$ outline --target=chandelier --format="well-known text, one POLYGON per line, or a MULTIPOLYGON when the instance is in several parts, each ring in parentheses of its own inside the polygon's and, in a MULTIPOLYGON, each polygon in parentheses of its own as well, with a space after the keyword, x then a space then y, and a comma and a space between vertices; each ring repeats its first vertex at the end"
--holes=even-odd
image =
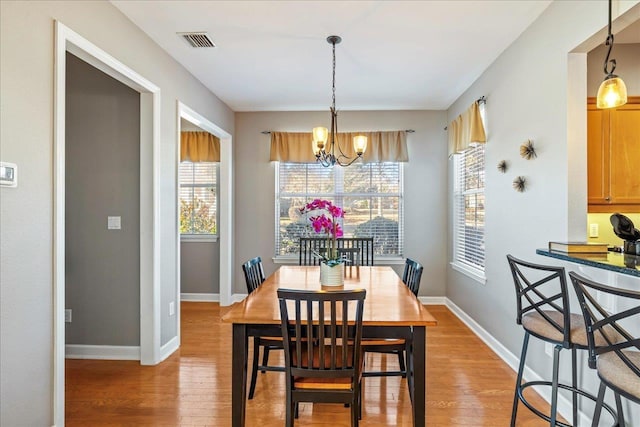
POLYGON ((605 79, 601 84, 597 93, 597 108, 603 109, 617 107, 627 103, 627 91, 626 86, 623 80, 613 73, 616 67, 616 59, 609 60, 614 41, 614 37, 611 31, 611 18, 612 0, 609 0, 608 19, 608 35, 605 44, 608 48, 604 65, 605 79), (610 63, 611 65, 611 71, 607 70, 610 63))
POLYGON ((333 58, 332 91, 332 106, 330 107, 331 119, 331 127, 330 131, 325 127, 314 127, 313 132, 312 149, 316 157, 316 161, 327 167, 337 164, 341 166, 348 166, 358 159, 362 157, 367 147, 367 137, 363 135, 357 135, 353 137, 353 148, 355 153, 355 157, 349 157, 341 150, 338 139, 337 111, 335 105, 335 76, 336 66, 335 45, 342 41, 341 37, 333 35, 326 38, 326 41, 332 45, 333 58), (337 145, 338 154, 336 156, 335 149, 337 145))

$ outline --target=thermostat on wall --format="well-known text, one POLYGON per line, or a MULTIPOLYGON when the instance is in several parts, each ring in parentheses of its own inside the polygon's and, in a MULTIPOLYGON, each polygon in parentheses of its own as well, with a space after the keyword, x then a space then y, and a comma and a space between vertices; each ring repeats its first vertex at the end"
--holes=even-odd
POLYGON ((0 162, 0 186, 17 187, 17 165, 12 163, 4 162, 0 162))

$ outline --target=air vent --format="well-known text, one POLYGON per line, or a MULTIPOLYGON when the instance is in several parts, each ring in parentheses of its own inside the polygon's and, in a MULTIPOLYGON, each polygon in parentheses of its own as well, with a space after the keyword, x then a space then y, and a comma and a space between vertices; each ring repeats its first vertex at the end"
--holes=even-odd
POLYGON ((210 38, 206 32, 189 32, 187 33, 178 33, 178 35, 182 36, 192 47, 196 48, 213 47, 217 47, 210 38))

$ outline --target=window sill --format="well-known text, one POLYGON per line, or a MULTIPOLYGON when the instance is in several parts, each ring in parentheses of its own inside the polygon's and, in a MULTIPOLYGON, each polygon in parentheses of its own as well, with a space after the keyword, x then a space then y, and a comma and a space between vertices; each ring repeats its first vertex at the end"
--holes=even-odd
POLYGON ((474 268, 468 266, 458 262, 450 262, 451 267, 455 270, 461 273, 479 283, 485 286, 486 282, 486 277, 484 271, 474 268))
POLYGON ((180 241, 183 242, 217 242, 218 240, 218 236, 216 235, 180 235, 180 241))

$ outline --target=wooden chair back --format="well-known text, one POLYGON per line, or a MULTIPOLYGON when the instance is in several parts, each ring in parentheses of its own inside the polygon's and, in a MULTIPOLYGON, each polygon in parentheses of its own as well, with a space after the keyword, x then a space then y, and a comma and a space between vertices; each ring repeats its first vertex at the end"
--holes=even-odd
MULTIPOLYGON (((337 239, 338 253, 344 256, 346 255, 353 265, 364 266, 370 266, 374 265, 374 252, 373 237, 356 237, 352 238, 343 238, 337 239)), ((301 237, 299 244, 299 265, 319 265, 320 260, 316 254, 325 254, 327 246, 327 239, 320 237, 301 237)))
POLYGON ((423 266, 419 263, 407 257, 405 264, 405 266, 402 279, 405 284, 412 292, 416 297, 419 291, 423 266))
POLYGON ((258 288, 265 280, 265 276, 262 264, 260 257, 255 257, 242 265, 246 283, 248 294, 250 294, 258 288))
POLYGON ((563 334, 563 347, 570 348, 570 308, 564 267, 547 266, 528 262, 516 258, 511 255, 507 255, 508 262, 511 270, 516 292, 517 304, 517 323, 522 325, 522 319, 525 314, 535 311, 554 328, 563 334), (559 312, 563 320, 562 324, 551 317, 555 312, 559 312))
POLYGON ((302 378, 330 379, 350 378, 353 385, 352 389, 357 389, 361 372, 361 349, 363 310, 366 290, 312 291, 279 289, 277 292, 280 306, 282 333, 285 351, 285 364, 290 384, 302 378))

